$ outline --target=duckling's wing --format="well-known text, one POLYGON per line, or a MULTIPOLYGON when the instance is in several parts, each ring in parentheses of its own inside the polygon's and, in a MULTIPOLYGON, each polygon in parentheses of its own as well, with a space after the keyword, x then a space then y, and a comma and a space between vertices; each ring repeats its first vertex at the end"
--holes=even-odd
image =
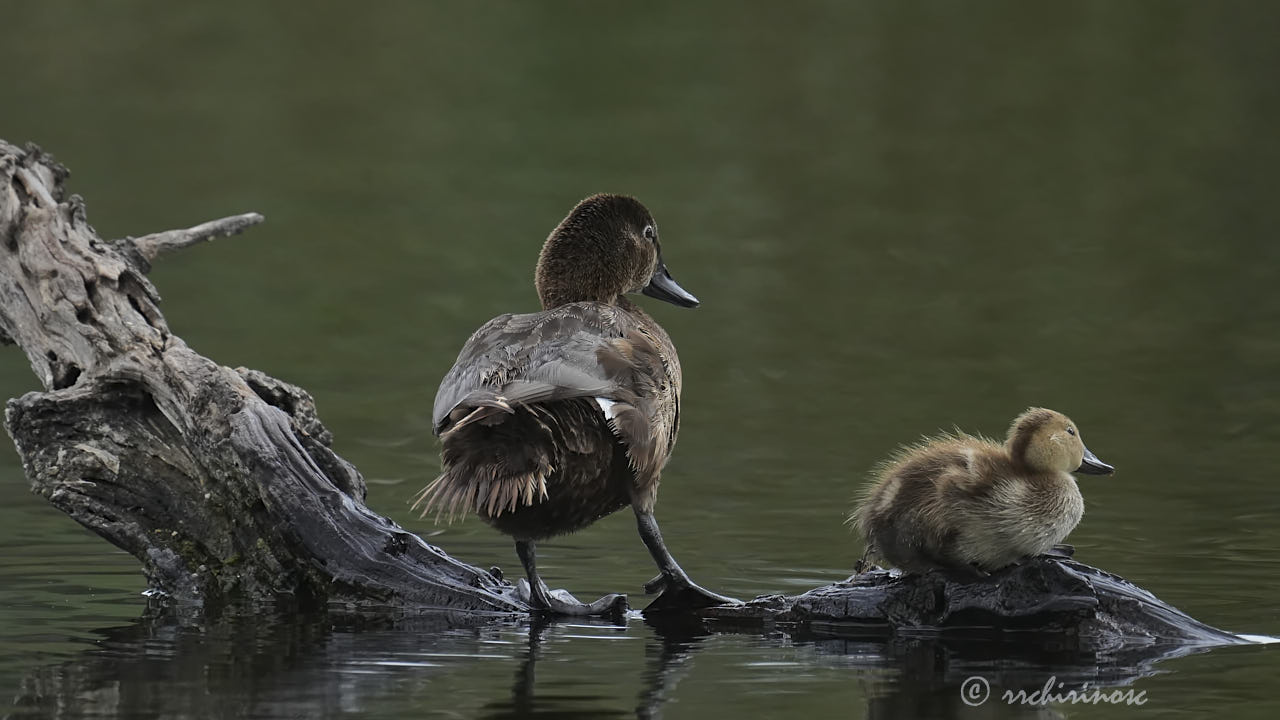
POLYGON ((469 421, 500 412, 511 413, 514 405, 584 397, 614 397, 618 385, 599 361, 599 351, 611 341, 624 335, 617 313, 603 305, 580 303, 534 314, 504 315, 494 318, 475 332, 463 347, 453 368, 447 373, 437 393, 433 411, 433 429, 439 435, 452 418, 456 422, 463 418, 455 410, 488 409, 479 413, 468 413, 469 421))

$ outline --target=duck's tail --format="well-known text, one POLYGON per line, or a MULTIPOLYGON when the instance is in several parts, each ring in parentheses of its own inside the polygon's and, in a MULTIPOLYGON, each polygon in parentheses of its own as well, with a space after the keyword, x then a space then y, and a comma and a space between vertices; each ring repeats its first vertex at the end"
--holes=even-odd
POLYGON ((533 472, 517 476, 493 477, 477 482, 461 478, 456 471, 445 471, 414 497, 412 509, 421 509, 421 517, 435 509, 437 523, 443 519, 449 523, 472 512, 490 517, 500 516, 504 512, 512 512, 520 505, 530 505, 547 497, 547 476, 555 469, 548 467, 545 471, 533 472))
POLYGON ((438 523, 442 518, 450 522, 472 512, 491 518, 547 498, 547 482, 554 472, 555 449, 552 430, 544 420, 545 414, 534 406, 520 406, 513 412, 483 413, 483 418, 470 416, 441 435, 443 472, 414 497, 412 509, 420 509, 423 516, 434 509, 438 523))

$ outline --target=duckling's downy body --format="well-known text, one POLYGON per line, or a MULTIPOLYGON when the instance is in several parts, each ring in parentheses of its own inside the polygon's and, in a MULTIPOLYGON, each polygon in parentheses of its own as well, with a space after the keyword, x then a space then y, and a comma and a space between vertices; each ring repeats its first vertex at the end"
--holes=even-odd
POLYGON ((1031 408, 1014 420, 1004 444, 962 434, 940 436, 903 449, 877 469, 876 480, 850 519, 866 540, 868 552, 906 571, 924 572, 937 567, 981 575, 1046 552, 1066 538, 1083 515, 1083 500, 1072 473, 1109 474, 1114 470, 1086 449, 1073 422, 1061 413, 1041 408, 1031 408))
POLYGON ((663 604, 707 605, 733 601, 695 586, 666 550, 653 515, 661 472, 671 453, 679 426, 681 369, 674 345, 664 329, 623 294, 640 292, 687 308, 699 303, 673 280, 663 263, 654 219, 636 199, 614 195, 598 195, 582 200, 549 236, 539 257, 535 280, 543 312, 495 317, 472 335, 439 387, 432 422, 442 441, 442 474, 419 495, 417 503, 447 515, 475 512, 488 524, 513 537, 529 581, 531 605, 565 614, 595 614, 616 610, 626 599, 612 594, 590 604, 579 603, 562 591, 550 592, 537 574, 535 541, 578 530, 629 504, 636 514, 639 532, 663 574, 646 588, 664 587, 663 604))

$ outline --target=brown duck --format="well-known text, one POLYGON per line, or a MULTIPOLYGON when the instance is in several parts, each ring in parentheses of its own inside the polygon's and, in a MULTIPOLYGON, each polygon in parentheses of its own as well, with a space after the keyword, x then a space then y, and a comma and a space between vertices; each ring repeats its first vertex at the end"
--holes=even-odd
POLYGON ((684 308, 698 306, 698 300, 678 285, 664 265, 655 221, 647 209, 632 197, 597 194, 580 202, 547 238, 538 260, 535 282, 543 310, 537 313, 500 315, 486 323, 470 337, 441 384, 434 403, 433 430, 442 439, 442 474, 419 494, 414 505, 450 516, 474 512, 486 523, 513 537, 527 576, 528 601, 536 608, 569 615, 602 614, 626 607, 625 595, 609 595, 586 605, 562 590, 550 591, 538 575, 535 542, 581 529, 626 506, 634 510, 640 535, 662 574, 646 585, 646 592, 663 591, 648 609, 706 606, 736 601, 701 588, 690 579, 666 549, 653 513, 661 474, 676 441, 680 411, 681 371, 675 348, 667 333, 625 294, 639 292, 684 308))
POLYGON ((1060 412, 1032 407, 1015 419, 1003 444, 965 434, 943 435, 903 449, 877 469, 874 482, 849 519, 866 540, 866 560, 876 556, 910 573, 939 568, 980 576, 1051 550, 1073 530, 1083 515, 1083 500, 1072 473, 1111 474, 1115 468, 1101 461, 1084 446, 1076 424, 1060 412))

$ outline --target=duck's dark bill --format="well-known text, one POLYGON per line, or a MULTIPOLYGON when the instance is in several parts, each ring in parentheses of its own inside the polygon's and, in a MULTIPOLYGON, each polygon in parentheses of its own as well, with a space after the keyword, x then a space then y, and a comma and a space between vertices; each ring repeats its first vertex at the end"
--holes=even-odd
POLYGON ((660 258, 658 265, 648 285, 642 290, 643 294, 683 307, 696 307, 699 303, 698 299, 683 289, 672 277, 660 258))
POLYGON ((1107 475, 1113 473, 1116 468, 1100 460, 1091 452, 1085 447, 1083 460, 1081 465, 1076 472, 1087 474, 1102 475, 1107 475))

